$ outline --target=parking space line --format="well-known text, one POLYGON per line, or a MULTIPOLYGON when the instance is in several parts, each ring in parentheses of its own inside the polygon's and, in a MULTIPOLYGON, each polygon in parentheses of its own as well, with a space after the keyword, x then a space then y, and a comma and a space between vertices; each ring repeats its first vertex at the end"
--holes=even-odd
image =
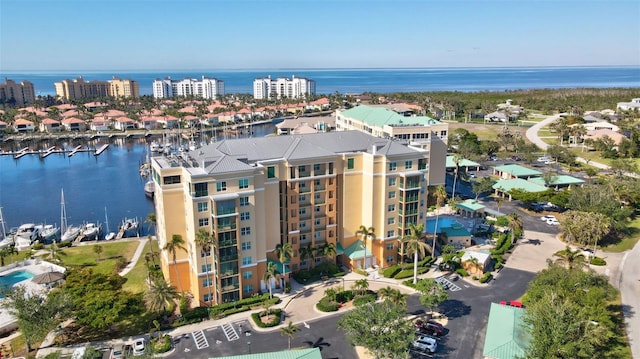
POLYGON ((208 341, 207 340, 202 330, 197 330, 199 331, 193 331, 192 334, 195 343, 198 350, 209 347, 208 341))
POLYGON ((232 341, 240 339, 238 334, 235 330, 232 324, 228 323, 226 323, 222 325, 222 327, 223 331, 228 341, 232 341))

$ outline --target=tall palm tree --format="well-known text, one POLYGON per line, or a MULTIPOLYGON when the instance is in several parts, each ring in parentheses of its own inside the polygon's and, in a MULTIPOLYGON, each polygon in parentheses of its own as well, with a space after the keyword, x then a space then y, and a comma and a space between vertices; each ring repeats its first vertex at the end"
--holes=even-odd
POLYGON ((290 321, 289 321, 288 325, 280 329, 282 335, 287 335, 288 337, 288 348, 290 351, 291 347, 291 341, 293 337, 295 337, 296 332, 300 329, 296 326, 290 321))
MULTIPOLYGON (((286 283, 286 263, 293 255, 294 251, 292 245, 288 241, 284 243, 280 243, 275 246, 274 252, 276 256, 282 264, 283 268, 283 279, 286 283)), ((283 290, 284 288, 284 282, 283 284, 283 290)))
POLYGON ((401 292, 400 290, 392 288, 388 286, 380 289, 378 293, 383 300, 387 300, 394 304, 403 306, 406 305, 406 295, 401 292))
MULTIPOLYGON (((146 218, 145 221, 148 225, 148 232, 151 232, 152 227, 153 228, 155 234, 155 230, 157 227, 157 217, 155 213, 149 213, 146 218)), ((150 245, 151 251, 154 252, 153 245, 153 243, 151 235, 149 235, 150 245)))
POLYGON ((417 275, 418 259, 419 255, 424 257, 427 249, 429 248, 427 244, 423 241, 424 234, 423 236, 424 224, 419 224, 409 223, 409 235, 405 236, 407 243, 407 254, 414 254, 414 269, 413 284, 417 284, 417 275))
POLYGON ((173 301, 179 297, 178 293, 176 288, 172 286, 163 279, 162 278, 153 282, 145 294, 144 299, 146 305, 149 310, 153 312, 158 312, 162 311, 165 315, 167 307, 171 305, 173 301))
POLYGON ((455 154, 453 158, 453 161, 455 165, 454 172, 454 179, 452 189, 452 196, 450 197, 454 198, 455 196, 456 189, 457 179, 459 175, 460 163, 463 159, 459 154, 455 154))
MULTIPOLYGON (((195 238, 195 242, 201 249, 205 254, 210 253, 207 257, 211 258, 211 262, 212 270, 214 265, 213 261, 214 254, 216 249, 214 238, 215 237, 204 228, 200 228, 196 233, 195 238)), ((208 305, 211 306, 213 300, 211 286, 210 272, 211 271, 207 270, 206 274, 208 285, 209 302, 208 305)), ((205 257, 205 265, 207 262, 205 257)))
MULTIPOLYGON (((361 235, 364 242, 365 251, 364 256, 363 270, 365 267, 366 269, 367 251, 367 238, 371 238, 371 247, 373 247, 373 240, 375 240, 375 229, 372 227, 366 227, 365 225, 361 225, 357 231, 356 230, 356 235, 361 235)), ((372 249, 374 248, 371 248, 371 252, 373 253, 372 249)))
POLYGON ((498 215, 500 215, 500 208, 505 201, 505 198, 501 196, 499 196, 495 199, 496 203, 498 212, 498 215))
POLYGON ((515 240, 515 232, 519 232, 524 229, 523 228, 523 222, 521 217, 518 213, 514 212, 510 213, 512 214, 507 215, 508 226, 510 230, 511 234, 511 244, 512 246, 515 240))
POLYGON ((14 246, 9 246, 0 250, 0 266, 4 267, 5 265, 5 258, 13 255, 18 253, 17 252, 15 248, 14 247, 14 246))
POLYGON ((311 268, 315 262, 316 254, 316 249, 312 247, 312 243, 306 243, 308 244, 304 247, 299 248, 299 253, 302 261, 303 260, 304 261, 308 259, 311 263, 311 268))
POLYGON ((439 217, 439 210, 442 206, 447 196, 446 190, 444 186, 440 185, 435 187, 434 194, 436 201, 436 218, 434 230, 433 234, 432 251, 432 257, 435 257, 435 248, 436 244, 437 232, 439 217))
POLYGON ((359 279, 354 282, 353 286, 352 286, 354 290, 355 290, 360 293, 359 294, 363 295, 369 287, 369 283, 367 279, 359 279))
POLYGON ((276 276, 276 265, 272 262, 268 262, 267 267, 264 274, 263 275, 263 280, 267 286, 269 290, 270 298, 272 298, 272 287, 271 282, 276 276))
POLYGON ((186 249, 184 240, 182 236, 177 234, 173 234, 171 240, 166 243, 163 249, 170 252, 172 256, 174 267, 176 273, 176 277, 178 282, 178 290, 182 290, 180 278, 177 266, 177 250, 181 250, 185 251, 186 249))
POLYGON ((555 262, 564 265, 566 265, 569 270, 573 270, 575 268, 581 268, 585 265, 586 261, 585 257, 579 249, 573 250, 567 245, 564 250, 554 254, 554 256, 560 257, 555 262))
POLYGON ((400 237, 397 239, 399 244, 398 254, 400 258, 398 262, 399 263, 403 263, 405 255, 406 255, 406 238, 404 237, 400 237))
POLYGON ((320 254, 325 257, 333 257, 337 252, 336 245, 333 243, 327 242, 329 243, 326 243, 320 247, 320 254))

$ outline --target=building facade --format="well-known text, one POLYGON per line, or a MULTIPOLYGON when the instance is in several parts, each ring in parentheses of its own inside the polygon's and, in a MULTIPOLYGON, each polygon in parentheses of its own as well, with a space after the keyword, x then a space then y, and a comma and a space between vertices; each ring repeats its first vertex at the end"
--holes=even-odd
POLYGON ((378 138, 356 131, 313 134, 227 140, 212 144, 180 156, 152 158, 152 175, 156 185, 155 200, 157 219, 157 234, 160 248, 164 248, 174 235, 180 235, 186 242, 185 250, 178 250, 174 262, 172 253, 163 250, 161 258, 163 272, 172 284, 192 293, 202 306, 241 299, 269 289, 262 279, 268 262, 275 262, 280 273, 309 268, 326 260, 351 268, 386 267, 398 262, 398 238, 408 233, 409 224, 423 222, 427 211, 427 186, 444 184, 446 145, 432 146, 431 151, 388 139, 378 138), (295 254, 283 267, 273 251, 279 243, 291 243, 295 254), (196 235, 201 229, 210 234, 216 243, 214 251, 204 252, 195 242, 196 235), (361 225, 375 228, 375 238, 364 243, 356 233, 361 225), (329 257, 322 256, 322 248, 333 245, 337 255, 329 257), (317 255, 309 256, 310 249, 317 255))
POLYGON ((69 100, 72 99, 87 99, 105 97, 120 97, 139 98, 139 85, 137 81, 127 79, 123 80, 115 77, 109 81, 97 81, 99 80, 85 81, 81 76, 76 79, 67 79, 54 83, 56 94, 58 97, 69 100))
POLYGON ((426 116, 407 116, 400 114, 390 108, 375 107, 360 105, 347 110, 336 110, 336 131, 360 131, 378 137, 409 141, 415 145, 428 149, 433 139, 437 139, 442 142, 446 143, 448 138, 448 124, 436 120, 426 116))
POLYGON ((267 78, 255 79, 253 85, 255 99, 305 98, 309 95, 315 95, 316 91, 316 86, 315 81, 302 77, 282 78, 273 79, 269 76, 265 77, 267 78))
POLYGON ((32 83, 28 81, 21 81, 19 84, 12 80, 5 78, 5 82, 0 84, 0 102, 4 103, 13 104, 16 106, 21 106, 35 102, 35 90, 32 83))
POLYGON ((169 98, 179 96, 192 97, 196 97, 208 99, 214 99, 225 94, 224 81, 214 78, 208 78, 203 76, 201 80, 186 78, 182 80, 172 80, 169 78, 153 80, 153 94, 154 98, 169 98))

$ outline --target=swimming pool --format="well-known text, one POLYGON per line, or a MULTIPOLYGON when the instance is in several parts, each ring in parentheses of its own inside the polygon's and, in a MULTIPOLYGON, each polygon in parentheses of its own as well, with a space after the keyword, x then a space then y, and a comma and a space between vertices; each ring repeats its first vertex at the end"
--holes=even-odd
MULTIPOLYGON (((463 226, 453 218, 442 216, 438 218, 438 226, 437 233, 441 232, 443 228, 449 228, 458 226, 459 228, 463 226)), ((426 221, 425 229, 427 233, 433 233, 436 221, 436 218, 431 218, 426 221)))
POLYGON ((23 281, 28 280, 34 277, 34 274, 27 271, 16 271, 8 274, 0 276, 0 289, 9 289, 14 285, 18 283, 23 281))

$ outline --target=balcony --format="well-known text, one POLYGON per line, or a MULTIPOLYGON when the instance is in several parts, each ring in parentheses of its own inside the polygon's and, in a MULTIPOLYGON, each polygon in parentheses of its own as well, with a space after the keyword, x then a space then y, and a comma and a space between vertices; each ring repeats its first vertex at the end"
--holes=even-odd
POLYGON ((224 247, 237 246, 237 239, 233 239, 235 240, 231 240, 219 241, 218 244, 219 247, 224 247))
POLYGON ((300 229, 300 233, 309 233, 311 232, 311 228, 308 226, 304 226, 306 227, 301 227, 300 229))
POLYGON ((300 187, 299 189, 299 193, 309 193, 311 192, 311 188, 309 187, 300 187))
POLYGON ((236 208, 230 208, 222 209, 218 208, 215 215, 218 216, 226 215, 235 214, 237 213, 235 209, 236 208))
POLYGON ((399 210, 398 211, 399 215, 415 215, 419 212, 418 211, 417 209, 413 209, 404 211, 401 209, 399 210))
POLYGON ((324 198, 320 199, 315 199, 314 204, 318 205, 321 204, 325 204, 326 202, 324 198))
POLYGON ((231 230, 235 230, 237 227, 236 223, 231 223, 233 224, 219 224, 217 227, 217 229, 222 231, 231 230))
POLYGON ((311 172, 309 171, 305 171, 303 172, 299 172, 298 174, 298 178, 306 178, 311 176, 311 172))
POLYGON ((222 262, 237 261, 238 259, 238 254, 234 254, 230 255, 220 256, 219 260, 222 262))
POLYGON ((220 273, 220 277, 228 277, 236 275, 238 275, 239 272, 236 268, 235 270, 231 270, 225 271, 220 273))
POLYGON ((415 195, 417 196, 401 196, 399 197, 399 201, 404 203, 411 202, 416 202, 419 200, 419 196, 415 195))
POLYGON ((222 286, 222 292, 227 292, 237 290, 239 289, 239 284, 232 284, 228 285, 222 286))
POLYGON ((402 189, 410 190, 413 189, 419 189, 420 187, 420 183, 418 182, 410 182, 405 184, 405 183, 400 182, 399 184, 399 188, 402 189))
POLYGON ((324 185, 315 185, 314 187, 314 191, 319 192, 317 191, 322 191, 326 190, 326 186, 324 185))
POLYGON ((311 213, 309 212, 305 212, 307 213, 303 213, 299 215, 300 220, 307 220, 311 218, 311 213))

